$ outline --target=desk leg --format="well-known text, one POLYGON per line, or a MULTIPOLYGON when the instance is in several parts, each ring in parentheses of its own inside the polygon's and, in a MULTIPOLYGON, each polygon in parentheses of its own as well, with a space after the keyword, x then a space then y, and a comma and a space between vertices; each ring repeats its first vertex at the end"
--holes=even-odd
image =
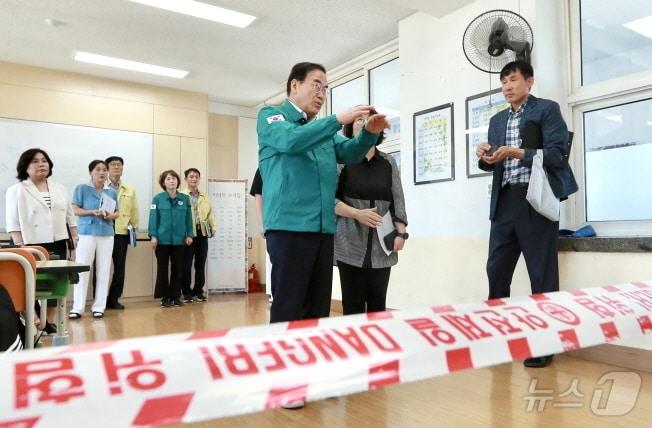
POLYGON ((39 300, 40 310, 40 315, 39 313, 40 320, 40 324, 38 329, 36 330, 41 330, 41 331, 45 329, 47 324, 47 300, 39 300))
POLYGON ((69 337, 66 332, 66 297, 57 299, 57 332, 52 341, 52 346, 64 346, 69 344, 69 337))

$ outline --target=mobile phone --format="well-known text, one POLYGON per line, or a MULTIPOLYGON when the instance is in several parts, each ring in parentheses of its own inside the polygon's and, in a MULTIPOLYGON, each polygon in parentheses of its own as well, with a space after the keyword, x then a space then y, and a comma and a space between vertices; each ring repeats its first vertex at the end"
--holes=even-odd
POLYGON ((484 155, 487 156, 492 156, 496 150, 497 148, 497 146, 493 145, 491 145, 489 150, 486 151, 484 155))

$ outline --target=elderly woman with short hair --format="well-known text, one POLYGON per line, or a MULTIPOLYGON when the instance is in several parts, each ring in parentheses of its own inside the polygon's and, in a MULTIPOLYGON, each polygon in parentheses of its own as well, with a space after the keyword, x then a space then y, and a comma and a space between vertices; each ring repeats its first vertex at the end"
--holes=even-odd
POLYGON ((166 170, 159 176, 159 184, 164 191, 154 196, 150 209, 148 233, 151 239, 151 244, 155 252, 157 261, 157 272, 155 290, 155 298, 161 298, 161 306, 165 308, 173 306, 182 306, 181 289, 184 255, 184 247, 192 244, 194 235, 190 196, 178 192, 181 177, 173 170, 166 170))
MULTIPOLYGON (((40 148, 31 148, 22 153, 16 167, 18 183, 8 188, 6 195, 6 215, 7 231, 15 245, 38 245, 44 247, 48 252, 56 255, 64 261, 67 257, 67 241, 69 237, 68 226, 72 238, 77 241, 77 222, 69 202, 68 194, 64 186, 51 180, 54 165, 48 154, 40 148)), ((48 320, 43 330, 48 334, 56 334, 56 327, 53 321, 56 307, 56 300, 48 300, 48 320)))

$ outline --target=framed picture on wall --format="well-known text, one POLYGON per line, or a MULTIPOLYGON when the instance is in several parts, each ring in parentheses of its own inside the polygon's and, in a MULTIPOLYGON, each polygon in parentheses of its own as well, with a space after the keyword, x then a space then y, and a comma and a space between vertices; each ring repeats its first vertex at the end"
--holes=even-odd
POLYGON ((478 159, 476 155, 476 150, 479 144, 483 142, 487 142, 487 135, 490 117, 510 106, 505 99, 501 92, 500 88, 479 94, 466 98, 466 173, 469 178, 491 175, 491 172, 482 171, 478 166, 478 159))
POLYGON ((413 141, 414 181, 415 185, 454 180, 454 147, 453 124, 453 102, 414 113, 413 118, 413 141))

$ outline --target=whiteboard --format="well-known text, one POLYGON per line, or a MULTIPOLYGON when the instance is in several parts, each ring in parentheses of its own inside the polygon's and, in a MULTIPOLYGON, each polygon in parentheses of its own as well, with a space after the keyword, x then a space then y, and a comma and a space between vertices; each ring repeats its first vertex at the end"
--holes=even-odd
POLYGON ((247 232, 246 211, 247 203, 246 180, 208 180, 208 191, 217 222, 214 238, 209 239, 208 246, 207 269, 207 288, 211 291, 247 291, 248 270, 247 265, 247 232))
POLYGON ((71 198, 75 187, 79 184, 89 182, 88 164, 95 159, 105 159, 110 156, 115 155, 122 157, 125 161, 123 180, 135 188, 139 206, 140 219, 139 230, 146 230, 148 223, 148 212, 152 197, 152 156, 153 138, 152 134, 22 120, 0 118, 0 216, 0 229, 6 231, 5 206, 5 196, 7 188, 16 183, 16 165, 20 156, 25 150, 37 147, 46 151, 54 164, 51 179, 65 186, 71 198))

